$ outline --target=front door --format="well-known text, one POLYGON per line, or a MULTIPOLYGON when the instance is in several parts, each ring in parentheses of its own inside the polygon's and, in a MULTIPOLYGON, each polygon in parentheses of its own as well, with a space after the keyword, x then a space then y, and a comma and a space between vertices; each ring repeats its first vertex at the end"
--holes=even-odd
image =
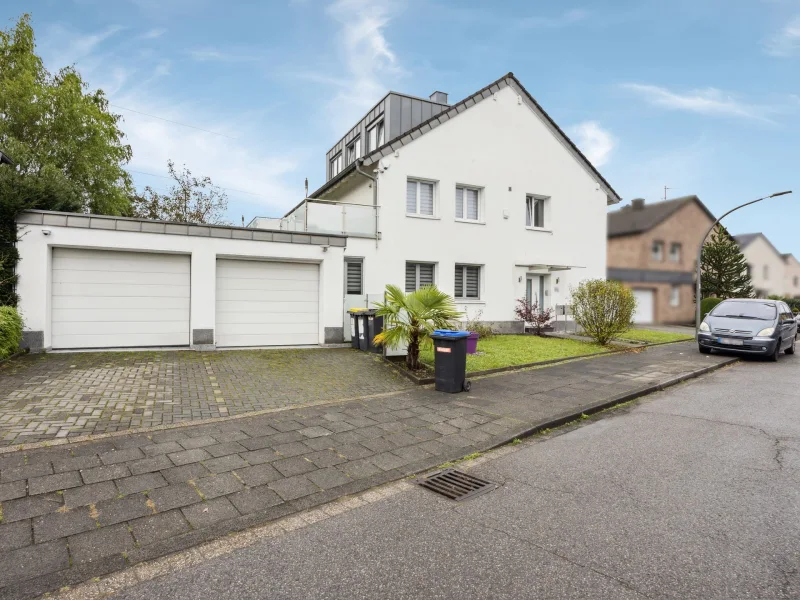
POLYGON ((539 310, 541 311, 547 308, 547 299, 545 294, 546 280, 547 276, 537 275, 528 275, 526 281, 526 299, 531 304, 537 304, 539 310))

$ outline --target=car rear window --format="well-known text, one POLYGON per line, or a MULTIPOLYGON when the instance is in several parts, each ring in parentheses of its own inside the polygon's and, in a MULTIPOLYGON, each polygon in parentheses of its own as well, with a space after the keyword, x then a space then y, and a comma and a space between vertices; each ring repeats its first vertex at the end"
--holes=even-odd
POLYGON ((714 308, 711 312, 712 316, 720 317, 743 318, 766 320, 774 320, 776 316, 776 309, 774 303, 750 302, 735 302, 723 301, 714 308))

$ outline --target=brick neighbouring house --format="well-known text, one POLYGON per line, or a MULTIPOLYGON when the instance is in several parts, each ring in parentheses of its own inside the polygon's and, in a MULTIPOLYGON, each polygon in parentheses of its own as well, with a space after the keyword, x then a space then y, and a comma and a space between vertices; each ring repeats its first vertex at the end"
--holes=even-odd
POLYGON ((635 322, 686 323, 694 319, 694 271, 696 267, 696 253, 702 237, 716 218, 696 196, 692 195, 646 205, 644 199, 636 199, 621 209, 608 213, 607 278, 620 281, 635 291, 638 303, 635 322))

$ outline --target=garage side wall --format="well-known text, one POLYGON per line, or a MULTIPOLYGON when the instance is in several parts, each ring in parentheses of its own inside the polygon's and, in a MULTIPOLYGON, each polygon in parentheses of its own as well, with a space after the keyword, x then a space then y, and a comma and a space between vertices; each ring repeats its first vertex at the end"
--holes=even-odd
POLYGON ((319 268, 319 313, 317 339, 320 344, 341 342, 343 317, 343 258, 346 239, 342 237, 314 236, 265 231, 167 224, 158 222, 31 211, 23 214, 18 218, 20 261, 17 268, 18 276, 19 309, 24 320, 24 346, 33 351, 52 349, 53 248, 60 248, 186 255, 190 262, 190 294, 189 333, 186 345, 201 349, 211 349, 215 346, 217 259, 260 260, 316 264, 319 268))

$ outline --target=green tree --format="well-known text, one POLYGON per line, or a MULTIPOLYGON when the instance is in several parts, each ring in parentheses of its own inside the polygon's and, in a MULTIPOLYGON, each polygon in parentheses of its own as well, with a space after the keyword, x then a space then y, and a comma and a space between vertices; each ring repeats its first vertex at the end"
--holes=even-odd
POLYGON ((589 336, 599 343, 605 345, 632 327, 634 314, 636 309, 636 300, 632 291, 619 282, 600 279, 582 281, 577 288, 571 290, 573 315, 578 326, 589 336))
POLYGON ((738 245, 723 226, 719 226, 709 237, 703 247, 701 255, 701 294, 703 298, 709 297, 728 298, 752 298, 755 294, 747 262, 738 245))
POLYGON ((176 171, 174 163, 170 160, 168 164, 169 173, 175 182, 167 194, 160 194, 147 185, 142 194, 135 195, 131 201, 131 210, 133 215, 140 218, 196 223, 224 225, 229 224, 224 218, 227 207, 227 196, 220 188, 214 185, 209 177, 198 178, 193 176, 186 165, 180 173, 176 171))
POLYGON ((384 331, 375 337, 375 343, 395 348, 403 345, 407 345, 406 366, 411 370, 420 370, 419 354, 421 344, 430 342, 429 335, 436 329, 451 329, 455 322, 462 317, 462 313, 456 309, 454 299, 434 286, 425 286, 413 292, 405 293, 396 286, 386 285, 386 302, 376 303, 377 315, 384 317, 384 331))

